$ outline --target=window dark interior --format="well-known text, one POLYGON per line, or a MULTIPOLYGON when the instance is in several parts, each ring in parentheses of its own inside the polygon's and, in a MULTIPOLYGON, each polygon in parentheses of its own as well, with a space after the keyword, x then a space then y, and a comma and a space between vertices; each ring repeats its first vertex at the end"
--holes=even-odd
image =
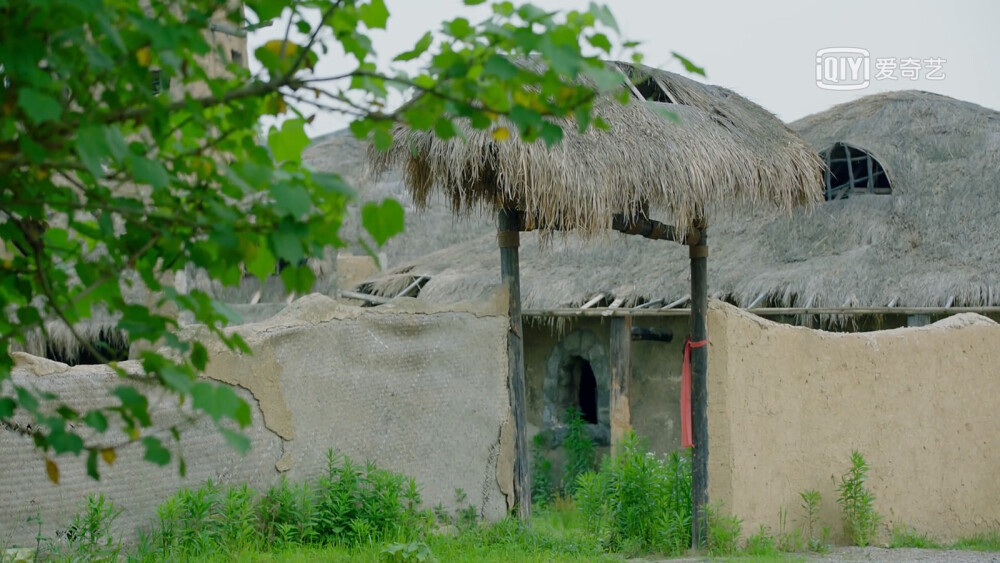
POLYGON ((851 195, 862 194, 891 194, 892 190, 885 170, 881 163, 865 150, 843 143, 837 143, 820 154, 828 168, 825 179, 825 200, 848 199, 851 195))

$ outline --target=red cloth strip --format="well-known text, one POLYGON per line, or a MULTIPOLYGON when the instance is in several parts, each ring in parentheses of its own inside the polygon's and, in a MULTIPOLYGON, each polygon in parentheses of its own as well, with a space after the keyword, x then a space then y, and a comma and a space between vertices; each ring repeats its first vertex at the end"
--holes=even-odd
POLYGON ((689 336, 685 340, 683 355, 681 396, 681 429, 682 447, 687 448, 693 447, 691 394, 691 349, 703 347, 708 344, 708 340, 696 341, 691 341, 689 336))

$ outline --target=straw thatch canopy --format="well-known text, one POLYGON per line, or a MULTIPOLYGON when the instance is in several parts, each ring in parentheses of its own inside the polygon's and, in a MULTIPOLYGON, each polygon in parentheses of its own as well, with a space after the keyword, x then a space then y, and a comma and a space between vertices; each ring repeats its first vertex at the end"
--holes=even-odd
MULTIPOLYGON (((630 80, 623 79, 636 99, 624 106, 603 95, 595 104, 595 112, 609 124, 610 130, 589 129, 581 135, 572 121, 562 122, 564 139, 549 149, 542 143, 527 144, 515 139, 497 141, 493 131, 462 127, 463 139, 441 140, 432 133, 397 129, 395 145, 387 152, 369 151, 376 172, 396 167, 403 169, 403 178, 417 205, 426 205, 433 192, 441 193, 457 211, 476 209, 495 210, 498 202, 513 203, 540 229, 577 229, 585 235, 610 229, 613 215, 648 216, 687 230, 693 220, 714 210, 763 206, 786 210, 818 198, 822 165, 808 145, 764 109, 724 88, 705 85, 669 72, 621 63, 616 64, 630 80), (666 118, 661 110, 673 112, 679 121, 666 118)), ((515 130, 512 124, 501 121, 500 126, 515 130)))
MULTIPOLYGON (((710 295, 743 306, 819 307, 866 306, 1000 306, 1000 221, 1000 199, 997 194, 1000 165, 1000 113, 946 97, 918 92, 899 92, 866 97, 791 124, 819 152, 840 141, 870 152, 884 167, 893 186, 891 195, 856 195, 769 220, 738 217, 713 222, 710 229, 712 252, 709 262, 710 295)), ((537 309, 578 306, 599 294, 605 294, 604 304, 622 297, 624 307, 652 301, 671 303, 690 293, 685 248, 618 235, 607 241, 584 241, 572 236, 556 239, 547 251, 531 243, 535 234, 527 233, 521 249, 521 291, 524 308, 537 309)), ((479 298, 498 285, 496 241, 485 229, 478 239, 414 259, 369 281, 364 290, 390 296, 418 275, 430 277, 419 297, 443 303, 479 298)))

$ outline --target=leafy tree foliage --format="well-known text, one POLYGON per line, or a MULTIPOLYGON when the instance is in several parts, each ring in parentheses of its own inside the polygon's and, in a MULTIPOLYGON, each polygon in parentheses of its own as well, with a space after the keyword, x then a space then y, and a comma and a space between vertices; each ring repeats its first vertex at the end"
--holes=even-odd
MULTIPOLYGON (((279 275, 288 291, 308 292, 315 275, 304 262, 342 244, 337 234, 351 190, 339 176, 311 169, 300 157, 308 142, 302 108, 353 115, 352 132, 382 148, 391 144, 391 127, 400 123, 447 138, 458 134, 457 119, 485 129, 505 115, 525 141, 559 142, 563 132, 553 119, 573 115, 581 128, 591 125, 594 90, 581 84, 605 84, 619 79, 599 62, 620 41, 613 15, 603 5, 557 15, 528 4, 496 1, 482 23, 455 16, 424 36, 386 68, 379 68, 369 32, 384 28, 390 15, 383 0, 251 0, 223 5, 215 0, 136 1, 132 0, 0 0, 0 303, 0 422, 32 437, 53 481, 58 481, 57 453, 84 456, 89 474, 98 479, 101 463, 114 463, 116 447, 138 441, 150 462, 164 465, 177 455, 176 445, 153 435, 146 388, 112 362, 121 376, 113 407, 77 412, 55 396, 12 383, 10 346, 42 331, 52 319, 73 327, 101 310, 118 316, 118 326, 130 339, 163 345, 139 354, 145 377, 213 419, 232 446, 245 451, 250 441, 235 429, 250 424, 250 407, 229 389, 198 378, 209 358, 203 343, 178 338, 178 313, 187 313, 230 347, 250 353, 245 341, 223 330, 237 315, 202 291, 178 291, 170 280, 178 271, 196 267, 225 285, 235 285, 248 273, 263 279, 285 264, 279 275), (238 30, 276 21, 286 24, 284 39, 269 42, 254 52, 264 71, 253 75, 209 39, 212 25, 238 30), (321 76, 313 71, 320 54, 344 51, 354 69, 339 76, 321 76), (98 445, 100 436, 113 429, 123 431, 124 441, 114 447, 98 445), (259 135, 259 122, 266 114, 281 117, 280 124, 259 135), (411 101, 389 110, 392 91, 404 93, 411 101), (130 298, 136 287, 156 297, 153 303, 130 298), (515 65, 530 56, 543 65, 515 65)), ((366 207, 363 221, 379 245, 403 228, 399 205, 366 207)), ((107 360, 106 352, 80 339, 95 358, 107 360)), ((516 133, 498 128, 498 140, 516 133)), ((622 46, 630 57, 634 44, 622 46)))

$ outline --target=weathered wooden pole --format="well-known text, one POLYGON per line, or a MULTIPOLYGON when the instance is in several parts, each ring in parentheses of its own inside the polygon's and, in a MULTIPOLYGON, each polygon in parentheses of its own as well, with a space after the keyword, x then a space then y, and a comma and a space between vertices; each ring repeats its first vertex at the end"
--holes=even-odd
POLYGON ((519 272, 519 221, 515 211, 500 209, 498 220, 498 244, 500 248, 502 281, 509 291, 509 328, 507 338, 508 364, 508 382, 510 393, 511 408, 515 424, 515 444, 514 487, 517 517, 525 521, 531 517, 531 494, 528 445, 526 431, 526 399, 523 354, 523 331, 521 315, 519 272))
POLYGON ((708 462, 709 450, 707 408, 708 404, 707 381, 708 354, 707 341, 707 298, 708 294, 707 271, 707 225, 701 220, 695 223, 695 238, 688 243, 691 268, 691 340, 690 344, 693 454, 692 463, 692 547, 697 548, 705 545, 707 529, 705 510, 708 499, 708 462))
POLYGON ((632 317, 627 316, 611 318, 611 332, 610 345, 612 357, 611 370, 610 401, 609 399, 611 450, 612 455, 616 455, 620 444, 625 435, 631 428, 630 400, 631 362, 632 317))

